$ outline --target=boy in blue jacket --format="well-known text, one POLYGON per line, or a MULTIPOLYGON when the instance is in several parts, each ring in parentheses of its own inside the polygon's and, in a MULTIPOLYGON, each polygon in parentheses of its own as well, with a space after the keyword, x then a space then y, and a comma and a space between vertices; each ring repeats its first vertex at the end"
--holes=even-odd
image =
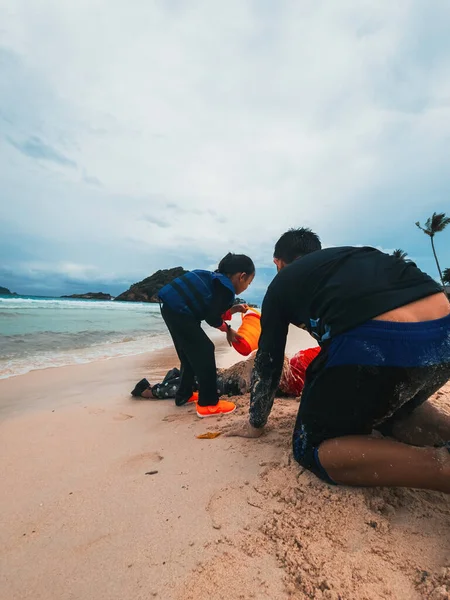
POLYGON ((216 378, 215 346, 201 327, 201 322, 206 321, 209 325, 226 333, 229 345, 237 340, 237 334, 226 322, 235 312, 245 312, 246 308, 240 305, 233 306, 236 296, 244 292, 254 279, 255 273, 254 263, 248 256, 229 253, 220 262, 215 272, 195 270, 177 278, 160 290, 161 312, 170 333, 180 361, 181 378, 175 401, 178 406, 185 404, 192 395, 197 377, 199 392, 197 407, 197 415, 202 418, 231 413, 236 409, 234 403, 219 399, 216 378))

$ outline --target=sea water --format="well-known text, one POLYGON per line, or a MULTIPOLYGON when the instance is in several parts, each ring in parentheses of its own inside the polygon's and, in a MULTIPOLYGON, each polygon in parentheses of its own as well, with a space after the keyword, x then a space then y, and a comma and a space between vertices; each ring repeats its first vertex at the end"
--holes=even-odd
POLYGON ((35 297, 31 296, 0 296, 0 379, 25 373, 31 370, 88 362, 101 359, 142 353, 170 345, 171 341, 158 304, 35 297))

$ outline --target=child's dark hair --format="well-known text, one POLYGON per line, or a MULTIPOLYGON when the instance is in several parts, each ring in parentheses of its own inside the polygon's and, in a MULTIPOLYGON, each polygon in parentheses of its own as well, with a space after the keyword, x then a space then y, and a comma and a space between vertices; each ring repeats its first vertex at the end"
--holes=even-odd
POLYGON ((255 273, 255 267, 251 258, 242 254, 238 254, 228 253, 220 262, 216 271, 217 272, 229 276, 231 276, 237 273, 246 273, 247 275, 251 275, 255 273))
POLYGON ((274 251, 274 258, 282 260, 287 264, 291 263, 297 258, 304 255, 322 249, 320 239, 310 228, 299 228, 297 229, 291 229, 284 233, 276 243, 274 251))

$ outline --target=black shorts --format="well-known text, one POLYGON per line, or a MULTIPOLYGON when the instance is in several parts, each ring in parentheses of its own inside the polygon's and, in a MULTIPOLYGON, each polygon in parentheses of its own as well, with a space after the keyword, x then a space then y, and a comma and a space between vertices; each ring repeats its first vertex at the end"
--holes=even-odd
POLYGON ((375 428, 385 435, 390 435, 394 423, 407 417, 450 379, 450 316, 439 320, 420 323, 395 323, 379 321, 371 321, 332 340, 309 366, 293 436, 293 449, 295 460, 327 482, 334 483, 323 468, 318 457, 318 448, 324 440, 350 435, 369 435, 375 428))

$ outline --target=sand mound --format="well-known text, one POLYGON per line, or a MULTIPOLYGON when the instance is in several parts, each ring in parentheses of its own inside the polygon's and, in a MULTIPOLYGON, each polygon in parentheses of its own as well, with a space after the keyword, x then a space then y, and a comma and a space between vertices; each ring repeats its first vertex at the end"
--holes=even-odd
POLYGON ((450 598, 450 595, 439 595, 450 583, 448 572, 443 566, 450 555, 450 512, 447 500, 439 494, 421 493, 403 490, 357 490, 330 488, 314 479, 309 473, 302 473, 293 465, 268 470, 263 476, 262 492, 276 502, 273 515, 261 529, 273 544, 276 555, 289 577, 288 589, 293 598, 324 598, 353 600, 391 598, 408 600, 424 598, 450 598))
POLYGON ((239 382, 239 387, 242 394, 246 393, 250 390, 251 376, 254 363, 254 353, 248 357, 247 360, 240 361, 231 366, 226 369, 218 369, 218 376, 223 377, 235 382, 239 382))
MULTIPOLYGON (((234 381, 239 381, 240 385, 241 393, 244 394, 250 391, 252 372, 256 353, 254 351, 246 360, 240 361, 225 369, 218 369, 218 376, 224 377, 234 381)), ((283 364, 283 367, 280 384, 280 388, 284 391, 284 389, 289 389, 289 383, 293 377, 289 362, 289 358, 285 356, 283 364)))
MULTIPOLYGON (((298 404, 291 400, 277 400, 270 421, 268 433, 259 440, 243 442, 246 446, 268 444, 278 448, 277 457, 273 462, 261 464, 260 478, 255 490, 259 496, 259 505, 264 514, 258 534, 246 538, 246 545, 256 553, 263 550, 270 555, 274 554, 285 575, 286 597, 298 599, 371 600, 390 598, 397 600, 450 600, 450 498, 440 493, 401 489, 355 489, 329 486, 298 466, 292 458, 290 437, 298 404)), ((450 410, 450 384, 436 395, 433 402, 445 411, 450 410)), ((241 404, 239 413, 246 414, 247 397, 237 400, 241 404)), ((251 595, 248 591, 238 598, 261 597, 251 595)), ((233 546, 239 547, 240 541, 236 539, 233 546)))

